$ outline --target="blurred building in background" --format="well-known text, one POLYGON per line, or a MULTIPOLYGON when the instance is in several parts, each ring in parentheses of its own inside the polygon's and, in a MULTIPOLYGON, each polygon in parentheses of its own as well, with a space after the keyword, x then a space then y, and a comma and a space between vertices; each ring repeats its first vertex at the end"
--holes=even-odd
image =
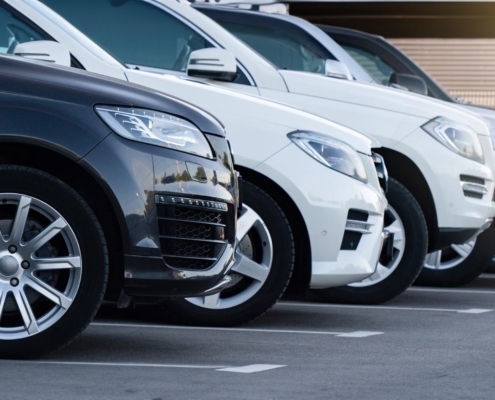
POLYGON ((290 1, 289 9, 290 13, 316 23, 345 27, 383 36, 399 47, 436 79, 455 97, 460 97, 477 104, 495 106, 495 1, 373 1, 340 0, 336 1, 290 1))

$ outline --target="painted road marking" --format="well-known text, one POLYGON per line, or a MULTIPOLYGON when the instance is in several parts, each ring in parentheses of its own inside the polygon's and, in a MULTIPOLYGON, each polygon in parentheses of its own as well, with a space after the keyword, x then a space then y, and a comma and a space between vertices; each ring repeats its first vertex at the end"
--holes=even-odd
POLYGON ((40 364, 63 365, 86 366, 99 366, 122 367, 139 367, 162 368, 172 368, 195 369, 215 369, 224 368, 227 366, 215 365, 192 365, 170 364, 142 363, 129 363, 107 362, 88 362, 66 361, 0 361, 0 365, 3 363, 30 364, 40 364))
POLYGON ((231 367, 219 369, 215 370, 218 371, 225 372, 244 373, 254 373, 259 372, 266 371, 279 368, 286 367, 286 365, 282 365, 260 364, 252 364, 254 365, 250 365, 239 367, 231 367))
POLYGON ((237 367, 232 367, 223 365, 193 365, 171 364, 141 363, 130 363, 108 362, 88 362, 66 361, 10 361, 0 361, 0 365, 13 363, 18 364, 34 364, 57 365, 84 366, 120 367, 126 367, 163 368, 190 369, 197 369, 214 370, 224 372, 251 373, 266 371, 279 368, 285 367, 288 365, 257 364, 237 367))
POLYGON ((339 332, 317 331, 291 330, 269 329, 245 328, 230 328, 208 327, 195 327, 187 326, 165 325, 132 324, 126 323, 105 323, 93 322, 91 326, 108 326, 134 328, 166 329, 189 330, 197 331, 198 330, 221 331, 236 332, 250 332, 269 333, 300 334, 323 335, 329 335, 337 337, 359 337, 357 338, 379 335, 385 332, 366 332, 366 336, 358 336, 366 331, 348 332, 339 332))
POLYGON ((382 332, 362 331, 357 331, 355 332, 345 333, 337 335, 337 337, 344 337, 359 338, 363 338, 378 335, 384 333, 382 332))
POLYGON ((453 289, 431 288, 411 287, 407 289, 407 291, 430 292, 444 293, 467 294, 488 294, 495 295, 495 291, 491 290, 481 290, 459 289, 453 289))
POLYGON ((475 308, 471 309, 457 311, 459 312, 457 313, 475 314, 480 314, 493 311, 494 310, 488 309, 480 309, 475 308))
POLYGON ((322 308, 344 308, 363 309, 386 310, 413 311, 422 311, 445 312, 462 313, 479 314, 493 311, 493 309, 468 309, 464 310, 454 309, 429 308, 413 307, 404 307, 382 306, 351 305, 332 304, 310 303, 288 302, 282 301, 284 302, 278 302, 277 306, 311 307, 322 308))

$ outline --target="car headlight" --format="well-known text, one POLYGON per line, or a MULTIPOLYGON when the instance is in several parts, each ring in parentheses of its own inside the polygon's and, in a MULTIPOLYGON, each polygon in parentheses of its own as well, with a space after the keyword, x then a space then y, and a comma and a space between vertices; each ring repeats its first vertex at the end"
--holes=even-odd
POLYGON ((325 166, 363 182, 367 182, 367 177, 364 165, 356 150, 349 145, 339 140, 329 137, 325 135, 312 132, 298 131, 287 134, 288 138, 313 158, 325 166))
POLYGON ((451 150, 460 155, 483 164, 484 162, 484 157, 482 148, 477 134, 473 129, 460 123, 448 119, 443 117, 438 117, 423 125, 422 128, 425 131, 438 141, 451 150))
POLYGON ((102 105, 95 107, 96 112, 113 131, 123 137, 132 140, 168 148, 208 158, 212 158, 212 151, 206 138, 198 128, 189 122, 180 118, 161 112, 146 109, 119 107, 102 105))

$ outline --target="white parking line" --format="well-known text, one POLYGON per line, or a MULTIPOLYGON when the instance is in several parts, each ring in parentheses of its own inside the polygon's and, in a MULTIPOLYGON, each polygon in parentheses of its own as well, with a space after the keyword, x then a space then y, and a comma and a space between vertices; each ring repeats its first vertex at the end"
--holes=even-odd
POLYGON ((407 289, 407 291, 430 292, 447 293, 474 294, 488 294, 495 295, 495 291, 491 290, 487 290, 465 289, 454 289, 432 288, 425 288, 415 287, 411 287, 407 289))
POLYGON ((474 314, 479 314, 489 312, 494 310, 486 309, 480 309, 474 308, 472 309, 462 310, 458 311, 459 313, 474 314))
POLYGON ((119 327, 136 328, 159 329, 193 330, 195 331, 200 330, 218 331, 239 332, 279 333, 288 334, 300 334, 323 335, 329 335, 337 337, 352 337, 361 338, 383 334, 385 332, 370 332, 366 331, 346 332, 313 331, 297 330, 262 329, 254 328, 230 328, 208 327, 177 326, 175 325, 154 325, 140 324, 118 323, 107 323, 93 322, 91 326, 110 326, 119 327))
POLYGON ((277 306, 311 307, 322 308, 345 308, 362 309, 385 310, 413 311, 424 311, 441 312, 464 313, 479 314, 494 311, 491 309, 467 309, 463 310, 455 309, 430 308, 410 307, 377 306, 357 305, 326 304, 316 303, 308 303, 288 302, 282 301, 284 302, 278 302, 277 306))
POLYGON ((479 276, 480 278, 495 279, 495 274, 491 273, 484 273, 479 276))
POLYGON ((286 365, 281 365, 261 364, 252 364, 254 365, 250 365, 241 367, 231 367, 227 368, 217 369, 217 371, 225 372, 246 373, 252 373, 266 371, 279 368, 286 367, 286 365))
POLYGON ((60 365, 88 366, 130 367, 139 367, 162 368, 171 368, 194 369, 213 369, 226 368, 226 366, 200 365, 167 364, 145 363, 129 363, 107 362, 94 362, 50 361, 0 361, 0 365, 5 363, 28 364, 37 364, 60 365))

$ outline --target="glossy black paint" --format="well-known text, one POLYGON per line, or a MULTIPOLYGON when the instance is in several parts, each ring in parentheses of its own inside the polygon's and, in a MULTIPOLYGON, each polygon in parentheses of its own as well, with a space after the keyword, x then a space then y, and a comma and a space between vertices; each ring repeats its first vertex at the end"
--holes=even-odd
POLYGON ((207 271, 182 271, 168 267, 161 257, 155 198, 155 194, 166 193, 222 201, 229 205, 228 223, 232 228, 230 232, 235 232, 237 197, 237 184, 230 151, 222 125, 207 113, 182 101, 142 87, 88 73, 10 56, 0 56, 0 146, 16 143, 47 148, 72 160, 95 178, 112 205, 120 227, 125 273, 125 288, 134 295, 172 296, 198 294, 216 285, 224 276, 233 256, 234 233, 227 238, 229 243, 221 261, 207 271), (112 132, 93 110, 96 104, 106 104, 147 108, 175 115, 188 120, 202 130, 212 147, 215 158, 209 159, 165 148, 127 140, 112 132), (201 167, 206 179, 193 180, 187 165, 201 167), (178 173, 182 176, 180 180, 169 178, 178 173))

